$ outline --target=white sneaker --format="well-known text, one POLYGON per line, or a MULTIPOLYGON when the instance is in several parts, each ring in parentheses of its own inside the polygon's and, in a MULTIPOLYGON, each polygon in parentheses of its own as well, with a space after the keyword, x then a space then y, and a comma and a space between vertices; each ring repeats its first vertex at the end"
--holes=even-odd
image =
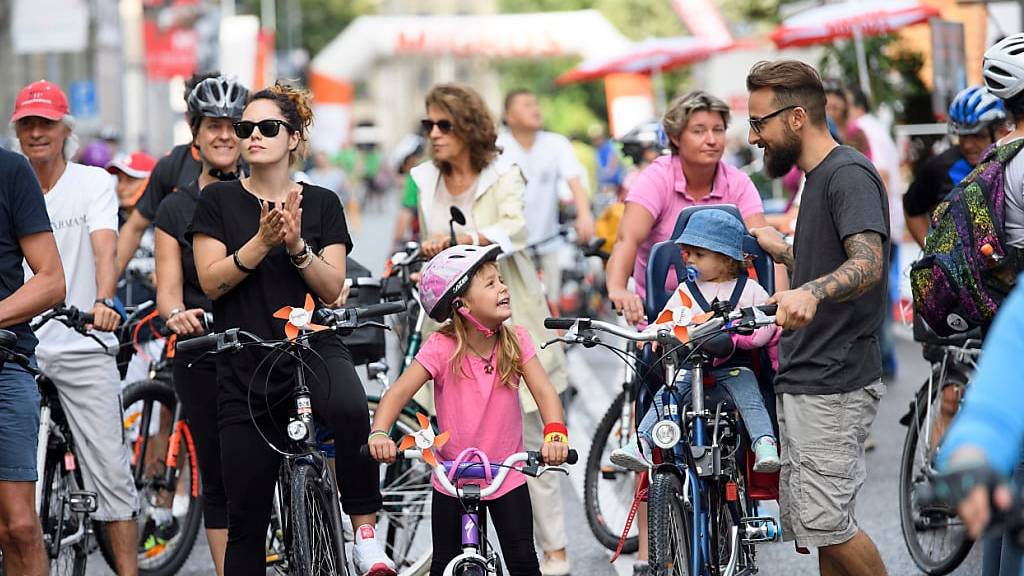
POLYGON ((357 572, 362 576, 396 576, 395 563, 388 557, 381 543, 376 539, 375 528, 369 524, 364 524, 355 531, 355 545, 353 549, 353 559, 357 572))
POLYGON ((610 455, 610 461, 616 465, 631 471, 642 472, 650 470, 652 466, 649 460, 644 456, 643 447, 646 447, 646 443, 635 438, 622 447, 615 449, 610 455))

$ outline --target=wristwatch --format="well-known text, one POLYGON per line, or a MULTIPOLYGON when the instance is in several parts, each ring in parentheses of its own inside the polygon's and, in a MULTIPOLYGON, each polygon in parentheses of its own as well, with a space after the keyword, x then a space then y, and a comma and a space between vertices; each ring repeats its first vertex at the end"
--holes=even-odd
POLYGON ((114 300, 109 298, 97 298, 93 303, 102 304, 112 310, 116 310, 116 306, 114 300))

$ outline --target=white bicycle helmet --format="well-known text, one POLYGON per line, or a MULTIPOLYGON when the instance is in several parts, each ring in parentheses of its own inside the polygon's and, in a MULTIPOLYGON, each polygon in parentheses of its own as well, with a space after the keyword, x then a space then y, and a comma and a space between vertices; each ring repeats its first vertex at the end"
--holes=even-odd
POLYGON ((1024 91, 1024 32, 1005 37, 987 50, 984 55, 983 70, 984 82, 989 92, 1005 101, 1024 91))
POLYGON ((194 87, 187 100, 189 115, 195 128, 202 117, 240 119, 249 96, 249 90, 236 81, 222 76, 208 78, 199 83, 194 87))
POLYGON ((501 251, 500 245, 492 244, 487 246, 459 245, 447 248, 432 258, 422 269, 419 284, 419 293, 422 305, 429 316, 440 323, 446 320, 452 315, 452 305, 455 299, 465 293, 471 277, 483 263, 495 260, 501 251))

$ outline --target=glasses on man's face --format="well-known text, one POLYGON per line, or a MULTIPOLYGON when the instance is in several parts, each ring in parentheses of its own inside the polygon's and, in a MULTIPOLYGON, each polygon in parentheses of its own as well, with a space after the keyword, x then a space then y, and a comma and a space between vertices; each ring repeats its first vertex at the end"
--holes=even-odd
POLYGON ((238 121, 233 123, 235 134, 241 139, 247 139, 253 134, 254 129, 258 127, 260 132, 264 137, 273 138, 278 135, 282 126, 286 128, 290 133, 293 129, 287 122, 276 119, 267 119, 258 122, 246 121, 238 121))
POLYGON ((435 121, 428 119, 423 119, 421 122, 421 126, 422 132, 426 135, 430 134, 435 126, 444 134, 448 134, 454 129, 454 125, 450 120, 444 119, 435 122, 435 121))
POLYGON ((791 105, 779 109, 772 112, 759 118, 751 117, 748 121, 751 128, 756 134, 760 135, 764 127, 766 122, 772 118, 789 110, 799 107, 798 105, 791 105))

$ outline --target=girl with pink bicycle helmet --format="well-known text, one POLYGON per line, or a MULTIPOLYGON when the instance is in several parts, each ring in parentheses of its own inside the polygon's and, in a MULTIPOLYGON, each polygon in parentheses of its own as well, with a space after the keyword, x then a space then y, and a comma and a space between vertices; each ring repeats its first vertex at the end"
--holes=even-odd
MULTIPOLYGON (((393 463, 398 450, 388 432, 404 406, 428 381, 432 379, 438 428, 443 433, 435 437, 433 458, 447 462, 476 458, 497 462, 524 450, 523 417, 519 393, 519 381, 524 381, 537 404, 545 426, 541 451, 546 464, 560 464, 568 455, 568 440, 561 402, 537 356, 527 329, 507 323, 512 314, 510 294, 500 275, 495 261, 501 250, 499 246, 458 245, 443 250, 422 268, 420 280, 420 300, 430 317, 444 324, 426 340, 415 359, 380 401, 367 442, 371 455, 379 462, 393 463)), ((534 546, 532 508, 524 476, 506 478, 491 496, 484 497, 501 541, 517 543, 505 549, 504 559, 510 574, 540 574, 539 563, 534 546)), ((440 576, 448 563, 461 552, 460 519, 463 509, 459 500, 448 495, 434 478, 432 535, 433 551, 431 575, 440 576)))

